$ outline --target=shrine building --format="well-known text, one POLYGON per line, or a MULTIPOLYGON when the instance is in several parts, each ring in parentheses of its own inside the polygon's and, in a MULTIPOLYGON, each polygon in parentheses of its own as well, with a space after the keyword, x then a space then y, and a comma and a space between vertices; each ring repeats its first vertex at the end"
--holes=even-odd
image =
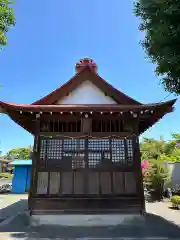
POLYGON ((163 117, 165 114, 173 111, 173 106, 176 100, 151 104, 144 104, 126 95, 105 81, 98 73, 98 68, 96 63, 91 59, 85 58, 76 63, 75 69, 76 73, 70 80, 46 96, 31 104, 18 104, 0 101, 0 112, 7 115, 14 121, 34 136, 34 144, 32 164, 31 185, 28 202, 30 215, 54 215, 68 213, 87 213, 91 214, 108 213, 128 213, 143 214, 145 211, 145 205, 141 165, 139 142, 139 136, 150 127, 163 117))

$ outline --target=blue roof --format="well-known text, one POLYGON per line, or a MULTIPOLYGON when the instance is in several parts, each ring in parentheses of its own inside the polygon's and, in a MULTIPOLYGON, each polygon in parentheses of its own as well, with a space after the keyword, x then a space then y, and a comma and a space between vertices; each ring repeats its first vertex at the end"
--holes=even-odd
POLYGON ((11 162, 10 161, 9 165, 16 165, 21 166, 19 165, 23 166, 27 165, 31 166, 32 164, 32 160, 15 160, 11 162))

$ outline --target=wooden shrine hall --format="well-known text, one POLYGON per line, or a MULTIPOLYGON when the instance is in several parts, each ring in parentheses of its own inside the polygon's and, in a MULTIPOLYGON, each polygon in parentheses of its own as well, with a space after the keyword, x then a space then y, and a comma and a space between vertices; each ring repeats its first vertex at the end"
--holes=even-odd
POLYGON ((6 114, 14 121, 34 136, 34 143, 31 184, 31 189, 29 193, 29 210, 32 215, 40 214, 83 213, 126 213, 131 212, 144 214, 145 206, 139 144, 139 135, 145 131, 154 124, 166 114, 173 111, 173 106, 176 100, 161 103, 149 104, 143 104, 129 97, 115 88, 98 75, 97 66, 93 60, 84 58, 80 60, 75 67, 76 73, 69 81, 46 96, 31 104, 17 104, 0 101, 0 112, 6 114))

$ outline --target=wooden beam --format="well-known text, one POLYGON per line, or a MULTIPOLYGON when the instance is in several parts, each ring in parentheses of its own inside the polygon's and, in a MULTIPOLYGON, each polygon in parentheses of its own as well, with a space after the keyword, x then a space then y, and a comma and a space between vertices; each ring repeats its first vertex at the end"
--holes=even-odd
POLYGON ((4 108, 3 109, 0 105, 0 113, 6 114, 7 113, 4 108))
POLYGON ((127 138, 135 136, 135 133, 131 132, 94 132, 90 134, 92 135, 84 134, 81 132, 66 132, 62 133, 56 132, 40 132, 40 136, 44 136, 46 138, 68 138, 68 137, 73 139, 82 138, 88 137, 89 139, 94 138, 100 139, 104 137, 105 138, 122 138, 127 137, 127 138))
MULTIPOLYGON (((118 165, 120 166, 104 167, 98 168, 94 168, 88 169, 88 172, 112 172, 116 171, 121 172, 131 172, 135 171, 135 168, 132 166, 128 166, 118 165)), ((41 165, 36 165, 35 167, 38 172, 49 172, 47 171, 54 172, 58 172, 62 171, 66 172, 71 172, 82 171, 82 168, 77 169, 73 171, 71 167, 67 168, 59 165, 55 165, 54 163, 54 166, 48 165, 47 166, 41 165)), ((84 169, 83 171, 85 171, 84 169)))

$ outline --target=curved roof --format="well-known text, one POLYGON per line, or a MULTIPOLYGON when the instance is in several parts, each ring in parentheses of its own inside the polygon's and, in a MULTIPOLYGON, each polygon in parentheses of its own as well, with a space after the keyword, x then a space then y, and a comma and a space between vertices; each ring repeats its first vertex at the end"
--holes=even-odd
POLYGON ((93 68, 89 65, 88 64, 84 66, 83 66, 80 71, 73 76, 70 80, 46 96, 31 104, 36 105, 49 105, 54 104, 60 99, 58 98, 62 98, 71 92, 81 84, 88 79, 90 81, 100 89, 108 96, 115 100, 118 104, 141 104, 141 103, 123 93, 115 88, 96 73, 93 68))
POLYGON ((71 111, 75 112, 84 111, 122 111, 120 110, 127 111, 132 111, 130 110, 138 111, 147 109, 163 108, 165 107, 167 112, 168 106, 169 108, 170 112, 173 105, 176 101, 176 99, 175 99, 165 102, 150 104, 143 104, 137 105, 131 104, 133 105, 125 104, 127 105, 117 104, 63 104, 45 105, 37 104, 39 105, 29 104, 18 104, 0 101, 0 105, 1 109, 5 112, 9 110, 31 112, 29 111, 36 112, 42 111, 45 112, 58 112, 63 111, 67 112, 71 111))
POLYGON ((173 106, 176 100, 176 99, 161 103, 147 104, 143 104, 126 95, 115 88, 98 75, 97 70, 97 66, 92 59, 81 59, 76 65, 76 69, 77 73, 69 81, 46 96, 35 102, 31 104, 18 104, 0 101, 0 113, 4 113, 9 115, 14 121, 20 125, 29 132, 33 134, 35 126, 36 118, 34 113, 41 113, 41 114, 49 112, 52 113, 89 112, 102 112, 106 113, 110 112, 117 113, 133 112, 138 114, 139 122, 139 131, 140 133, 144 132, 147 128, 151 126, 160 119, 167 113, 173 111, 173 106), (70 93, 86 80, 90 81, 100 89, 104 92, 104 94, 114 99, 117 104, 62 104, 57 104, 57 101, 68 95, 70 93), (153 110, 154 114, 149 114, 145 119, 143 115, 142 117, 140 111, 145 111, 153 110), (25 113, 24 115, 21 113, 25 113))
POLYGON ((126 105, 116 104, 106 104, 98 105, 100 104, 86 105, 44 105, 22 104, 16 104, 4 102, 0 101, 0 111, 7 114, 18 124, 34 135, 35 123, 36 118, 34 113, 62 113, 60 112, 66 113, 75 112, 73 113, 80 112, 98 112, 111 113, 109 112, 118 113, 120 112, 125 113, 129 113, 133 112, 138 114, 139 128, 139 133, 143 132, 158 121, 160 119, 167 113, 173 111, 173 106, 177 99, 174 99, 169 101, 161 103, 149 104, 126 105), (151 109, 154 114, 150 114, 144 118, 144 115, 141 115, 141 111, 146 112, 150 111, 151 109), (25 113, 24 115, 21 113, 25 113))

